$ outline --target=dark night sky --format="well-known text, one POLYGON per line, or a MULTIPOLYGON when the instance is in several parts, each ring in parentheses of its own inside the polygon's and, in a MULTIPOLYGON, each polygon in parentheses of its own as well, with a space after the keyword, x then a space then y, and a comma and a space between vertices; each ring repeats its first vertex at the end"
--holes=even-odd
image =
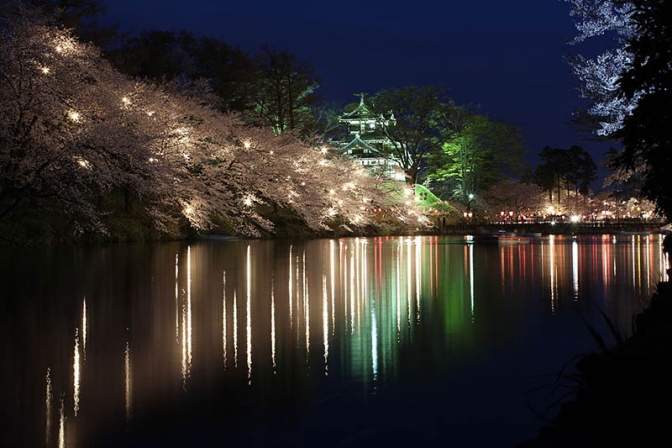
MULTIPOLYGON (((147 29, 175 30, 186 29, 197 35, 207 35, 241 47, 252 54, 263 44, 289 51, 311 64, 323 81, 318 92, 329 101, 342 105, 356 100, 353 94, 357 92, 375 93, 378 89, 431 84, 449 89, 450 95, 459 103, 480 104, 480 112, 495 120, 519 126, 526 138, 529 164, 536 165, 536 156, 545 145, 564 148, 577 144, 588 150, 598 165, 606 148, 590 141, 569 123, 573 109, 583 104, 575 88, 577 84, 562 57, 575 50, 565 44, 574 34, 574 26, 569 14, 569 4, 560 0, 476 0, 462 1, 432 0, 398 1, 342 0, 338 2, 319 2, 312 0, 255 0, 231 1, 205 0, 107 0, 107 17, 121 25, 122 29, 136 32, 147 29)), ((593 187, 599 189, 602 182, 596 182, 593 187)))

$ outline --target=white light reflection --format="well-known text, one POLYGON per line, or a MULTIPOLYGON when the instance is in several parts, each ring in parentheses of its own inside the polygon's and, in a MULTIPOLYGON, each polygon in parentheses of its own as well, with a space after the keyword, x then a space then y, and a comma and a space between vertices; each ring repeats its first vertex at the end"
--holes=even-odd
POLYGON ((223 359, 223 364, 225 369, 226 367, 228 354, 227 353, 227 319, 226 296, 226 273, 227 272, 223 271, 223 277, 222 282, 223 282, 222 305, 222 341, 223 353, 222 351, 223 359))
POLYGON ((237 295, 234 289, 233 296, 233 330, 232 328, 233 333, 234 355, 234 367, 238 368, 238 340, 237 342, 238 324, 237 295))
POLYGON ((188 339, 187 338, 188 348, 188 361, 189 369, 191 368, 192 354, 192 322, 193 324, 192 315, 192 276, 191 253, 191 249, 188 245, 187 257, 188 255, 187 266, 187 325, 188 329, 187 333, 188 339))
MULTIPOLYGON (((361 241, 361 247, 358 252, 360 260, 359 265, 359 270, 361 273, 360 283, 361 287, 361 295, 363 304, 367 304, 369 299, 368 295, 369 289, 367 286, 369 284, 368 277, 369 270, 368 265, 368 259, 366 251, 367 250, 368 240, 363 238, 361 241)), ((360 310, 363 309, 364 305, 360 306, 360 310)))
POLYGON ((188 374, 187 352, 186 335, 186 313, 184 305, 182 308, 182 336, 180 344, 181 344, 181 355, 182 353, 181 362, 181 370, 183 382, 183 389, 186 390, 186 382, 188 374))
POLYGON ((373 381, 377 380, 378 372, 378 337, 377 320, 375 298, 371 302, 371 332, 372 348, 371 346, 372 363, 373 381))
POLYGON ((636 249, 635 242, 635 238, 634 234, 631 238, 631 252, 633 255, 632 270, 631 269, 632 279, 633 291, 636 291, 636 286, 637 282, 636 277, 636 268, 639 263, 639 254, 636 249))
MULTIPOLYGON (((604 248, 601 252, 602 258, 602 278, 605 283, 609 277, 609 261, 608 256, 611 252, 611 247, 605 245, 605 250, 604 248), (610 251, 607 251, 607 247, 608 249, 610 251)), ((614 243, 611 244, 615 244, 615 241, 614 243)))
POLYGON ((470 302, 471 318, 473 324, 475 322, 474 303, 474 263, 473 248, 474 248, 473 244, 468 245, 469 265, 469 270, 470 292, 470 302))
POLYGON ((274 292, 274 280, 272 277, 271 282, 271 337, 272 357, 272 361, 273 371, 275 375, 277 370, 275 370, 277 366, 276 361, 276 310, 274 292))
POLYGON ((551 311, 553 315, 556 311, 556 305, 557 301, 556 294, 556 286, 555 257, 555 245, 554 243, 555 235, 549 235, 549 257, 550 281, 551 303, 551 311))
POLYGON ((579 265, 578 244, 577 240, 573 240, 572 245, 572 277, 573 293, 574 301, 578 301, 579 289, 579 265))
POLYGON ((415 242, 416 252, 415 263, 416 301, 416 322, 420 324, 420 308, 421 286, 421 270, 422 264, 421 249, 422 251, 421 238, 416 236, 415 242))
POLYGON ((304 248, 302 256, 302 278, 303 292, 304 308, 305 330, 306 354, 306 359, 307 361, 310 351, 310 307, 309 300, 308 279, 306 271, 306 253, 304 248))
POLYGON ((335 255, 336 257, 334 240, 330 240, 330 274, 331 296, 331 310, 332 324, 332 336, 335 331, 335 255))
POLYGON ((368 290, 366 287, 366 266, 365 245, 364 247, 365 240, 356 237, 355 244, 356 266, 356 272, 357 276, 356 281, 358 294, 357 307, 357 330, 361 332, 363 310, 367 302, 367 294, 368 290))
POLYGON ((80 329, 76 328, 75 335, 75 340, 73 360, 73 403, 74 414, 76 417, 79 410, 80 394, 80 382, 81 368, 80 361, 79 338, 79 330, 80 329))
POLYGON ((292 257, 292 251, 293 247, 294 246, 290 245, 289 250, 289 281, 288 285, 289 299, 289 309, 290 325, 290 329, 294 328, 293 327, 293 280, 292 257))
POLYGON ((351 266, 354 285, 353 291, 354 307, 355 328, 357 332, 361 331, 362 307, 362 297, 363 287, 360 276, 361 269, 359 247, 359 238, 356 237, 354 247, 352 250, 352 262, 351 266))
POLYGON ((350 314, 351 334, 354 334, 355 328, 355 320, 356 316, 355 311, 356 287, 355 280, 355 263, 354 258, 355 256, 354 251, 351 256, 350 265, 350 314))
POLYGON ((87 314, 86 299, 84 296, 82 306, 82 346, 83 356, 86 360, 86 353, 87 331, 87 314))
POLYGON ((130 344, 127 340, 125 347, 124 357, 125 377, 125 402, 126 422, 130 421, 131 417, 132 401, 132 380, 131 357, 130 344))
POLYGON ((46 415, 45 442, 46 446, 50 446, 51 424, 52 405, 53 395, 52 384, 50 374, 50 368, 47 368, 46 375, 46 398, 45 402, 46 406, 46 415))
POLYGON ((658 253, 663 255, 658 259, 660 260, 659 265, 659 272, 660 278, 664 281, 668 280, 669 282, 668 276, 669 277, 667 273, 670 268, 670 266, 667 253, 663 252, 663 235, 660 235, 658 240, 659 242, 658 253))
POLYGON ((192 275, 190 246, 187 247, 187 292, 186 305, 182 307, 182 365, 183 387, 185 391, 188 377, 189 379, 192 362, 192 309, 191 286, 191 279, 192 275))
MULTIPOLYGON (((295 255, 295 282, 297 283, 296 294, 295 292, 296 298, 296 309, 298 314, 297 317, 297 324, 296 328, 297 332, 297 348, 299 347, 300 339, 299 337, 300 333, 301 324, 300 313, 300 306, 301 294, 299 286, 299 279, 301 278, 299 257, 295 255)), ((294 299, 292 296, 292 302, 294 299)))
MULTIPOLYGON (((646 240, 645 251, 646 251, 644 261, 645 259, 645 269, 647 274, 646 278, 650 278, 652 274, 652 264, 651 251, 653 240, 653 236, 646 236, 646 240)), ((649 286, 650 286, 649 282, 645 282, 646 292, 646 296, 650 295, 649 286)))
POLYGON ((412 312, 411 308, 412 296, 412 257, 411 248, 412 240, 409 238, 406 242, 407 257, 406 264, 406 283, 407 289, 406 293, 407 305, 407 323, 410 328, 411 325, 411 316, 412 312))
POLYGON ((62 397, 60 401, 59 416, 59 425, 58 440, 58 444, 59 448, 65 448, 66 445, 65 440, 65 425, 66 419, 64 409, 64 401, 62 397))
POLYGON ((179 285, 178 281, 179 269, 179 255, 177 252, 175 255, 175 339, 178 344, 180 343, 180 339, 179 330, 180 329, 179 314, 178 310, 180 309, 179 304, 179 285))
POLYGON ((396 287, 396 304, 397 326, 397 341, 400 342, 401 332, 401 282, 402 250, 401 250, 403 246, 399 245, 397 248, 397 252, 396 287))
POLYGON ((327 283, 326 276, 323 276, 323 304, 322 302, 323 310, 323 331, 324 351, 324 355, 325 375, 328 375, 328 368, 329 346, 329 305, 328 298, 327 283))
POLYGON ((344 253, 344 244, 342 240, 339 240, 338 252, 339 268, 339 280, 341 287, 342 293, 343 315, 343 324, 345 329, 347 329, 348 321, 348 299, 347 276, 347 259, 344 253))
POLYGON ((247 370, 248 384, 251 384, 252 358, 252 339, 251 316, 251 246, 247 245, 246 276, 246 299, 246 315, 247 345, 246 343, 247 351, 247 370))

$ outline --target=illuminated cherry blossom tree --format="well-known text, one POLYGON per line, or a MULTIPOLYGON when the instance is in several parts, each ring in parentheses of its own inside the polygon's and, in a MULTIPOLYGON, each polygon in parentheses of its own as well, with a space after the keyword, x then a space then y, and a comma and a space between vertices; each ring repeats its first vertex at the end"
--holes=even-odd
POLYGON ((630 2, 617 0, 562 0, 571 3, 570 15, 574 18, 577 34, 569 43, 573 45, 600 42, 606 50, 594 56, 587 56, 583 54, 575 54, 568 59, 574 75, 582 82, 579 88, 581 95, 589 101, 588 110, 578 114, 578 121, 598 135, 604 137, 613 137, 614 133, 622 127, 624 119, 636 106, 640 94, 627 98, 621 95, 619 89, 619 79, 624 70, 632 60, 632 55, 626 48, 626 42, 635 34, 635 26, 632 18, 633 6, 630 2))
POLYGON ((67 32, 41 23, 31 14, 15 14, 6 16, 0 39, 0 162, 0 222, 21 222, 28 213, 66 215, 73 230, 80 233, 107 233, 106 223, 120 212, 119 197, 130 217, 149 216, 153 228, 163 232, 178 225, 201 232, 226 223, 227 233, 249 236, 274 235, 274 215, 282 210, 298 218, 306 228, 316 233, 342 231, 362 232, 377 223, 377 214, 383 210, 405 225, 414 228, 427 225, 427 219, 401 192, 403 186, 379 182, 354 163, 337 157, 325 148, 312 146, 291 135, 276 135, 269 129, 247 126, 237 115, 220 113, 208 104, 207 88, 186 90, 169 85, 157 86, 131 79, 115 71, 92 46, 81 44, 67 32))
POLYGON ((2 126, 0 130, 2 183, 0 189, 0 218, 22 207, 48 206, 61 208, 75 220, 75 226, 101 230, 100 213, 95 211, 94 204, 100 196, 118 186, 136 184, 141 187, 139 180, 155 178, 149 171, 149 149, 132 116, 127 109, 129 98, 136 88, 133 82, 124 79, 113 72, 92 47, 79 43, 67 33, 15 16, 13 23, 3 28, 0 43, 3 63, 0 74, 0 102, 2 126))

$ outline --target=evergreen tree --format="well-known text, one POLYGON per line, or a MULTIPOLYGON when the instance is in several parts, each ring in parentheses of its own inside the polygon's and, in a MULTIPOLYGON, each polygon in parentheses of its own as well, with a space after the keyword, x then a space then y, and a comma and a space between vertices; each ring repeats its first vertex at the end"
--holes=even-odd
POLYGON ((252 95, 256 69, 253 59, 238 47, 233 47, 220 40, 207 37, 195 37, 192 33, 185 31, 178 32, 150 30, 141 33, 106 55, 117 69, 132 76, 152 80, 156 82, 179 82, 185 90, 191 88, 200 81, 206 81, 213 94, 217 97, 215 101, 217 107, 223 112, 250 112, 253 99, 252 95))
POLYGON ((557 190, 556 201, 559 205, 563 183, 568 196, 573 189, 576 196, 580 193, 587 194, 591 183, 596 180, 597 167, 589 153, 579 146, 574 145, 568 149, 552 148, 546 145, 539 154, 541 162, 537 167, 534 174, 535 183, 545 191, 549 193, 549 200, 553 203, 553 192, 557 190))
POLYGON ((41 9, 48 17, 52 18, 59 24, 64 27, 73 31, 81 41, 91 42, 102 48, 108 48, 114 45, 119 39, 118 25, 105 25, 101 24, 100 19, 104 14, 106 9, 103 3, 99 0, 24 0, 27 4, 35 6, 41 9))
POLYGON ((256 73, 253 89, 251 113, 257 124, 267 125, 277 134, 292 132, 307 136, 315 130, 315 119, 311 108, 316 104, 317 98, 314 91, 319 87, 319 80, 310 64, 304 61, 300 61, 295 55, 286 51, 279 51, 268 46, 263 46, 261 52, 255 57, 256 73))

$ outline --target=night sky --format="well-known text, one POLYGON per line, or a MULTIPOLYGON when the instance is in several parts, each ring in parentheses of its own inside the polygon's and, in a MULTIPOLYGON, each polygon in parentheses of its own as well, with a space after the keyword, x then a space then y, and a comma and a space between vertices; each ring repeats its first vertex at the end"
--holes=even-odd
MULTIPOLYGON (((431 84, 448 89, 451 97, 461 104, 468 103, 481 105, 479 111, 494 120, 518 126, 522 129, 529 151, 528 162, 534 166, 538 163, 536 156, 545 145, 563 148, 576 144, 588 150, 599 165, 606 147, 586 140, 586 136, 569 123, 573 109, 583 104, 576 89, 577 82, 562 57, 576 50, 565 44, 575 33, 568 3, 560 0, 485 0, 451 1, 426 0, 398 1, 342 0, 338 2, 317 2, 313 0, 255 0, 231 1, 205 0, 107 0, 107 18, 120 24, 123 30, 138 32, 147 29, 174 30, 188 29, 195 34, 215 37, 252 53, 257 52, 262 44, 291 52, 312 65, 323 81, 317 92, 327 100, 340 106, 358 100, 352 94, 359 92, 373 93, 380 89, 431 84)), ((598 189, 602 186, 599 180, 592 187, 598 189)))

